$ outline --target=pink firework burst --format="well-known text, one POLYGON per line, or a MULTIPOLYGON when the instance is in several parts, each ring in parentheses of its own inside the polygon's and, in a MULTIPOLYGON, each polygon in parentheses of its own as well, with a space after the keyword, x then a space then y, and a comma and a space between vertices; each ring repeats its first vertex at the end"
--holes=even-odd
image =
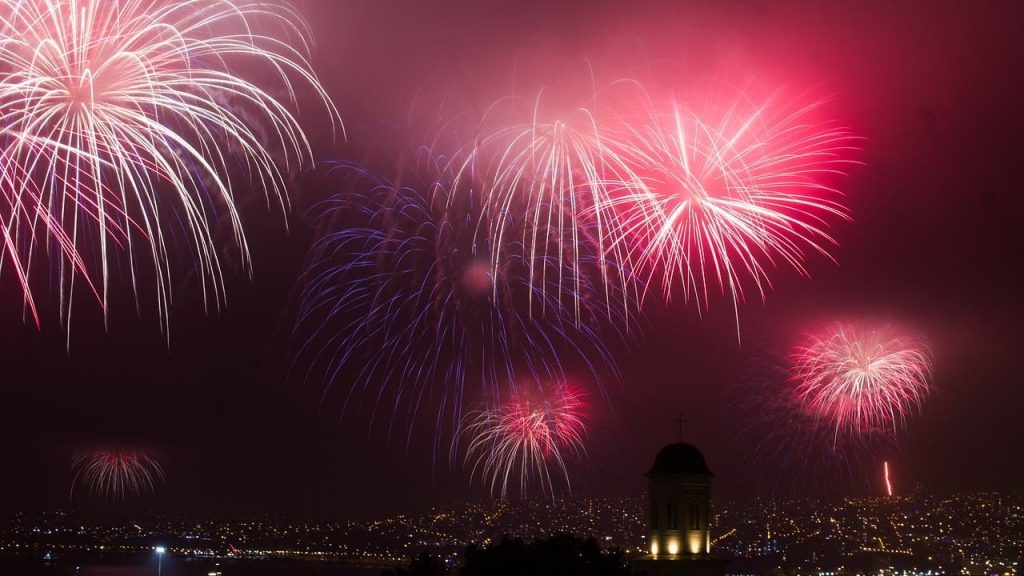
POLYGON ((833 424, 836 434, 845 433, 860 435, 873 432, 896 431, 913 412, 918 411, 931 390, 931 356, 924 343, 895 326, 850 322, 835 322, 812 334, 791 353, 791 381, 796 385, 795 392, 806 412, 833 424))
POLYGON ((21 284, 25 306, 39 324, 37 305, 32 293, 35 260, 53 257, 52 283, 61 287, 63 317, 69 316, 74 288, 85 285, 107 311, 112 270, 125 269, 133 288, 149 275, 155 279, 157 304, 165 321, 171 301, 174 253, 192 254, 205 301, 221 304, 224 294, 222 263, 212 224, 222 219, 230 224, 230 235, 247 265, 248 250, 239 210, 240 199, 255 188, 268 204, 287 205, 286 182, 290 168, 312 161, 310 145, 297 117, 298 88, 303 85, 322 101, 333 121, 337 113, 308 64, 309 33, 299 15, 282 4, 249 0, 0 0, 0 207, 2 255, 21 284), (257 81, 270 80, 275 89, 264 89, 257 81))
POLYGON ((498 406, 468 413, 465 417, 462 433, 469 438, 465 461, 473 461, 473 476, 479 472, 493 492, 500 489, 501 498, 507 497, 510 480, 518 469, 521 493, 525 493, 533 477, 545 493, 553 492, 555 478, 549 469, 549 464, 555 464, 569 487, 566 456, 582 454, 589 405, 582 390, 567 384, 558 384, 531 395, 518 390, 513 397, 498 406))
POLYGON ((680 284, 684 298, 706 308, 712 292, 719 291, 731 298, 734 310, 745 297, 748 284, 763 299, 771 285, 768 273, 782 262, 806 275, 805 258, 813 252, 830 258, 829 249, 835 243, 828 230, 830 220, 850 218, 838 191, 828 184, 850 161, 857 139, 849 130, 815 118, 820 102, 794 106, 774 98, 758 106, 737 104, 720 112, 695 112, 674 101, 666 110, 653 110, 645 120, 627 128, 632 134, 616 139, 630 143, 622 155, 632 155, 645 179, 642 187, 623 186, 611 201, 621 230, 614 237, 630 244, 631 261, 644 263, 652 280, 660 278, 666 300, 680 284))
POLYGON ((104 448, 79 451, 72 458, 71 464, 74 475, 71 490, 72 498, 75 486, 80 483, 86 487, 91 495, 109 500, 124 500, 127 496, 137 497, 155 491, 157 482, 163 479, 164 473, 163 468, 153 453, 142 449, 104 448))
POLYGON ((625 155, 626 146, 612 140, 623 131, 615 128, 619 123, 617 114, 597 105, 593 96, 580 106, 556 106, 553 116, 542 103, 542 91, 528 108, 528 114, 504 109, 511 104, 506 98, 492 106, 478 128, 481 135, 465 153, 465 158, 456 168, 458 182, 478 177, 484 211, 489 215, 487 227, 476 232, 492 245, 491 259, 496 263, 511 257, 521 259, 528 267, 531 285, 546 291, 551 284, 564 294, 571 294, 578 319, 583 306, 579 301, 588 282, 588 268, 596 267, 594 274, 605 287, 600 297, 606 308, 630 312, 633 303, 627 291, 616 288, 626 285, 628 274, 626 244, 614 240, 614 215, 608 212, 613 194, 622 187, 642 185, 631 158, 625 155), (566 269, 555 278, 548 278, 552 262, 566 269))

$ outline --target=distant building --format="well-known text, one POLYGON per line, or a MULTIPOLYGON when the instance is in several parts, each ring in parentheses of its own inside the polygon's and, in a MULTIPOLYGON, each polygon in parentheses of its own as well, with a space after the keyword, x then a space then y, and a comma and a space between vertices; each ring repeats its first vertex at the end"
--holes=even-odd
POLYGON ((709 576, 722 574, 727 561, 711 556, 711 541, 709 528, 711 483, 714 474, 710 471, 700 450, 691 444, 681 442, 667 445, 658 452, 653 466, 646 475, 649 485, 647 545, 649 554, 635 561, 633 566, 637 572, 653 576, 709 576))

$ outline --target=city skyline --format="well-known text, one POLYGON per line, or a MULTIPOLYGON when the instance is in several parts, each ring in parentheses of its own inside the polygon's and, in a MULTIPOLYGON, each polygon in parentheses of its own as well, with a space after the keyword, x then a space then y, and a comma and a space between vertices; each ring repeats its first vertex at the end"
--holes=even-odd
MULTIPOLYGON (((320 520, 263 514, 223 516, 179 513, 139 514, 126 521, 65 512, 19 513, 0 526, 0 555, 22 547, 41 557, 47 550, 54 557, 96 554, 146 558, 157 544, 164 545, 171 554, 211 565, 220 562, 237 568, 253 562, 296 560, 307 566, 354 567, 368 572, 404 565, 410 558, 425 552, 455 566, 460 565, 466 545, 490 546, 507 539, 540 540, 568 533, 595 540, 608 550, 622 550, 630 559, 646 553, 646 495, 615 497, 580 497, 505 501, 489 499, 435 507, 418 514, 402 514, 346 520, 320 520)), ((842 567, 849 573, 872 572, 884 566, 906 574, 981 573, 1016 573, 1022 548, 1016 533, 1024 508, 1021 494, 974 492, 937 496, 919 492, 907 496, 846 498, 830 502, 807 498, 773 500, 717 501, 710 522, 714 555, 731 559, 727 573, 818 573, 842 567)))

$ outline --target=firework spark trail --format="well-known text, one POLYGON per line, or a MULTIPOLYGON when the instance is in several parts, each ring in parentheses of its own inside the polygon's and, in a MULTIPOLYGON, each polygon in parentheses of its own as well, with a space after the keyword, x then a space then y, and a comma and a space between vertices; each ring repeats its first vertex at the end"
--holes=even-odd
POLYGON ((749 111, 739 104, 721 113, 697 113, 673 102, 669 111, 651 109, 644 120, 622 124, 632 134, 614 139, 622 144, 621 157, 633 157, 643 178, 643 186, 621 186, 605 206, 621 228, 611 236, 628 244, 629 262, 645 263, 650 283, 661 278, 663 296, 668 300, 677 284, 681 284, 684 298, 706 308, 714 288, 729 296, 738 319, 738 306, 746 297, 744 285, 750 282, 763 301, 771 285, 768 271, 782 261, 806 276, 805 260, 809 253, 819 253, 830 259, 829 247, 835 243, 828 231, 829 219, 849 219, 847 210, 838 200, 841 194, 825 182, 848 164, 857 139, 846 129, 811 119, 820 103, 788 108, 771 99, 749 111))
POLYGON ((73 499, 75 486, 80 483, 86 487, 91 495, 109 500, 124 500, 127 496, 137 497, 147 492, 151 493, 155 491, 157 481, 163 479, 164 473, 162 466, 152 454, 145 450, 127 449, 98 449, 78 452, 72 458, 71 464, 74 475, 70 494, 73 499))
MULTIPOLYGON (((326 231, 311 253, 296 326, 296 338, 301 343, 295 361, 305 365, 305 378, 325 382, 324 399, 341 383, 342 416, 357 404, 370 403, 371 426, 382 405, 391 404, 388 432, 401 420, 411 438, 415 416, 426 406, 436 411, 435 458, 447 431, 456 439, 465 397, 504 398, 521 381, 563 381, 570 366, 587 371, 598 381, 618 374, 606 343, 626 335, 616 331, 621 322, 607 322, 600 301, 603 288, 580 282, 580 293, 561 296, 555 280, 563 263, 553 258, 546 262, 554 271, 543 285, 532 283, 523 258, 508 257, 495 264, 487 237, 478 239, 475 233, 489 215, 475 203, 473 189, 463 177, 455 191, 449 162, 430 157, 419 164, 399 167, 400 174, 391 180, 360 170, 352 189, 329 202, 322 221, 326 231), (564 305, 563 300, 581 302, 576 309, 564 305), (544 304, 531 313, 528 301, 544 304)), ((596 267, 596 257, 590 256, 580 266, 596 267)))
POLYGON ((3 252, 21 286, 26 307, 39 325, 36 299, 32 296, 33 256, 42 249, 55 255, 63 321, 69 317, 77 277, 83 279, 106 312, 109 306, 110 276, 118 250, 126 254, 132 289, 137 294, 143 260, 152 260, 158 307, 165 326, 171 303, 171 254, 174 250, 171 225, 184 227, 202 282, 204 302, 220 304, 224 296, 223 271, 209 225, 219 210, 227 213, 244 265, 249 265, 247 244, 237 206, 237 187, 229 175, 241 172, 274 203, 286 207, 285 178, 293 162, 306 163, 312 152, 294 113, 298 84, 306 85, 327 108, 334 124, 338 115, 307 63, 309 33, 298 14, 286 7, 267 2, 216 0, 0 0, 0 161, 3 171, 3 252), (279 98, 234 71, 242 68, 260 71, 287 92, 279 98))
POLYGON ((929 351, 923 343, 895 326, 852 322, 836 322, 806 336, 806 340, 791 352, 791 380, 796 386, 795 393, 808 413, 830 423, 837 435, 841 433, 863 434, 881 429, 896 431, 913 412, 918 411, 931 390, 931 360, 929 351))
POLYGON ((566 463, 566 456, 583 454, 588 404, 582 390, 568 384, 558 384, 531 397, 520 389, 506 401, 498 406, 466 413, 461 433, 469 438, 466 453, 466 463, 472 461, 472 475, 480 474, 492 492, 498 491, 503 499, 507 496, 511 477, 518 468, 520 491, 525 494, 533 477, 545 493, 554 493, 554 479, 548 465, 556 465, 568 487, 570 483, 566 463))
MULTIPOLYGON (((547 121, 541 117, 542 97, 540 93, 534 102, 530 119, 525 123, 514 114, 495 129, 480 129, 485 132, 466 155, 466 161, 456 169, 458 180, 470 174, 481 180, 482 208, 490 214, 488 226, 479 230, 493 250, 492 259, 497 266, 504 257, 521 258, 527 264, 532 286, 552 286, 561 294, 580 294, 586 282, 579 262, 596 253, 602 282, 606 287, 602 296, 609 316, 629 312, 632 299, 620 288, 628 284, 629 254, 611 234, 618 228, 605 209, 620 188, 640 186, 640 180, 632 165, 611 140, 620 131, 609 128, 617 122, 614 114, 602 113, 593 106, 578 106, 561 119, 547 121), (551 260, 557 261, 558 278, 545 277, 552 271, 551 260)), ((488 114, 501 117, 496 103, 488 114)), ((583 305, 579 300, 572 303, 578 308, 583 305)))
POLYGON ((883 467, 884 481, 886 488, 888 498, 893 496, 893 490, 890 478, 889 466, 888 461, 883 461, 883 467))

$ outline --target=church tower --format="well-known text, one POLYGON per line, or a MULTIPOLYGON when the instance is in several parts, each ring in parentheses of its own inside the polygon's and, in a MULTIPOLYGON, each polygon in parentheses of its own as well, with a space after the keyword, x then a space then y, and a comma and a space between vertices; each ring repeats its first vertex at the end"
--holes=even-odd
POLYGON ((649 553, 653 556, 705 556, 710 554, 710 542, 709 521, 711 479, 715 476, 708 468, 701 452, 692 445, 682 442, 665 446, 657 455, 654 465, 647 474, 649 486, 648 535, 649 553))
POLYGON ((709 575, 722 573, 725 562, 710 556, 711 540, 709 527, 711 484, 714 474, 710 471, 700 450, 691 444, 680 442, 665 446, 658 452, 653 467, 645 474, 648 480, 647 543, 649 554, 636 562, 638 568, 652 576, 669 575, 709 575))

